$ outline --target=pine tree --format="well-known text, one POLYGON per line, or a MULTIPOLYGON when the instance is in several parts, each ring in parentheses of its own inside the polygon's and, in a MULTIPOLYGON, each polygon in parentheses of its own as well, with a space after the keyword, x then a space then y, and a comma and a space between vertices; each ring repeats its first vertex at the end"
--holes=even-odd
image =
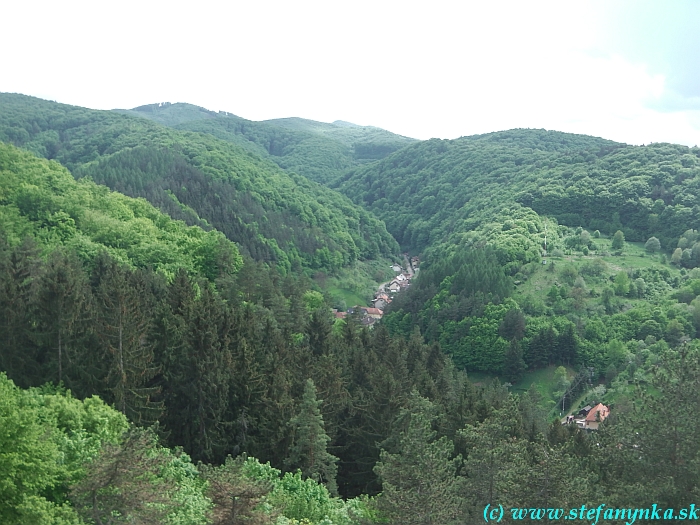
POLYGON ((310 349, 315 356, 319 356, 328 353, 332 328, 332 323, 327 310, 322 308, 317 308, 312 313, 307 325, 306 332, 308 336, 310 349))
POLYGON ((480 424, 468 425, 458 433, 465 444, 468 455, 465 464, 466 483, 469 496, 468 509, 472 515, 480 513, 486 504, 497 501, 505 506, 516 504, 521 489, 517 479, 522 479, 527 470, 524 443, 522 436, 522 423, 515 398, 510 395, 502 409, 496 410, 480 424))
POLYGON ((556 349, 556 333, 551 325, 541 329, 530 341, 528 345, 528 350, 526 356, 526 361, 529 367, 534 368, 546 366, 550 363, 556 349))
POLYGON ((56 372, 47 375, 52 380, 64 381, 64 367, 66 360, 77 364, 76 356, 68 353, 81 335, 79 325, 87 321, 86 303, 89 296, 89 291, 82 267, 78 261, 59 250, 55 250, 51 255, 46 268, 39 282, 39 290, 37 300, 37 308, 40 338, 51 353, 47 361, 56 364, 56 372))
POLYGON ((568 323, 557 337, 556 351, 560 361, 568 365, 573 365, 576 361, 578 357, 579 340, 578 340, 573 323, 568 323))
POLYGON ((153 402, 152 397, 159 392, 157 388, 149 386, 148 382, 156 375, 158 369, 154 361, 154 350, 148 339, 150 317, 145 300, 146 288, 142 275, 124 268, 114 261, 107 261, 102 273, 96 293, 97 311, 96 331, 104 353, 109 362, 107 377, 107 384, 114 398, 116 408, 136 423, 147 424, 157 420, 161 411, 159 404, 153 402))
POLYGON ((120 523, 140 523, 146 525, 157 525, 163 523, 168 513, 180 504, 175 499, 176 480, 172 477, 163 477, 163 471, 173 458, 157 452, 156 438, 151 432, 140 429, 131 429, 120 445, 105 444, 99 456, 86 465, 85 476, 71 488, 71 500, 81 516, 88 521, 93 521, 98 525, 108 525, 120 523))
POLYGON ((222 451, 226 449, 228 441, 225 425, 228 407, 232 368, 230 348, 230 318, 224 304, 205 281, 194 283, 185 271, 179 271, 168 290, 166 303, 159 314, 154 335, 158 342, 157 354, 162 365, 162 374, 160 381, 163 387, 163 395, 168 410, 163 421, 170 434, 171 442, 182 446, 196 459, 211 461, 223 459, 222 451))
POLYGON ((265 479, 258 479, 247 476, 243 471, 245 459, 242 455, 235 459, 229 456, 223 465, 217 467, 201 464, 198 469, 202 478, 208 482, 207 494, 214 504, 212 512, 212 525, 261 525, 273 523, 276 517, 275 513, 262 508, 260 504, 272 489, 272 483, 265 479))
POLYGON ((316 389, 313 381, 309 378, 306 382, 302 402, 298 414, 291 419, 289 423, 293 430, 294 436, 294 441, 288 457, 285 462, 290 468, 300 468, 304 477, 325 484, 331 494, 336 495, 337 491, 336 479, 338 458, 327 452, 327 445, 330 440, 325 431, 323 418, 319 408, 322 402, 316 399, 316 389))
POLYGON ((523 359, 523 353, 520 345, 517 339, 513 338, 505 355, 503 374, 504 379, 512 384, 517 383, 521 379, 526 368, 526 365, 523 359))
POLYGON ((379 461, 374 469, 382 483, 382 492, 377 501, 377 506, 391 522, 412 525, 446 525, 462 523, 463 511, 463 500, 460 494, 462 488, 457 474, 461 461, 461 456, 453 457, 454 444, 445 436, 435 440, 436 432, 432 430, 435 408, 429 400, 421 397, 414 391, 407 407, 398 419, 405 427, 398 437, 398 445, 394 454, 382 449, 379 461))
POLYGON ((6 247, 0 251, 0 367, 20 386, 25 387, 42 383, 42 378, 37 367, 37 357, 34 342, 30 336, 32 329, 31 321, 35 306, 37 287, 36 283, 40 275, 39 250, 35 242, 28 238, 20 245, 11 250, 6 247))

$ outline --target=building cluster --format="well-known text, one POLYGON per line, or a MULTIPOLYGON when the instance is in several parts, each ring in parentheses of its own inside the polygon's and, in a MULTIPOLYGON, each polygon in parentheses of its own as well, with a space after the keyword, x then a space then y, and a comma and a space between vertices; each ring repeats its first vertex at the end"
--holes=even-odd
POLYGON ((372 307, 367 307, 355 306, 344 312, 336 310, 333 311, 336 318, 341 319, 345 319, 349 315, 357 314, 363 326, 371 327, 379 320, 381 319, 387 306, 391 303, 395 295, 405 290, 410 286, 411 280, 417 271, 420 262, 418 257, 413 257, 409 260, 407 256, 405 256, 408 267, 406 270, 397 264, 392 265, 392 269, 396 272, 396 276, 392 280, 380 285, 372 301, 372 307))

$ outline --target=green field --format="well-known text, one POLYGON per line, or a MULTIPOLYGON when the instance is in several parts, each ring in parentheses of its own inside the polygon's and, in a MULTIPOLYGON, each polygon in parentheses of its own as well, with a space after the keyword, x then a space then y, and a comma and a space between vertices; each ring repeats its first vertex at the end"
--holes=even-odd
POLYGON ((380 283, 384 282, 394 277, 396 273, 391 269, 392 259, 382 258, 377 260, 365 261, 357 261, 351 266, 343 270, 342 274, 336 276, 319 273, 315 276, 314 281, 328 296, 334 308, 344 309, 354 306, 369 306, 380 283))
MULTIPOLYGON (((554 374, 557 367, 553 365, 545 368, 525 372, 521 380, 508 388, 511 392, 520 394, 526 392, 533 383, 547 405, 552 404, 557 401, 554 394, 557 388, 554 374)), ((476 384, 486 385, 498 376, 477 372, 467 373, 471 381, 476 384)), ((574 368, 567 367, 570 380, 575 374, 574 368)))

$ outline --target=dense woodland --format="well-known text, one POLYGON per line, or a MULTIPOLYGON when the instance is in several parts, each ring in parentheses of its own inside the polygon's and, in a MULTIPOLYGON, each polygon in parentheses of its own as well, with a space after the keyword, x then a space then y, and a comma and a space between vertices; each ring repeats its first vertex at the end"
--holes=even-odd
POLYGON ((673 145, 628 146, 595 138, 532 130, 517 130, 449 141, 432 140, 400 147, 390 133, 343 124, 328 125, 295 119, 257 123, 183 104, 144 106, 120 116, 3 93, 0 98, 0 202, 0 480, 1 523, 73 524, 162 523, 183 525, 213 523, 342 524, 391 523, 440 524, 481 522, 484 506, 541 507, 689 507, 700 490, 697 408, 700 404, 700 227, 695 220, 700 151, 673 145), (342 274, 353 261, 394 254, 400 246, 422 256, 419 274, 408 290, 397 294, 383 320, 371 330, 362 326, 358 312, 336 321, 317 273, 342 274), (604 401, 612 410, 596 433, 560 424, 561 414, 593 401, 604 401), (343 163, 325 170, 330 144, 342 144, 343 163), (345 193, 357 203, 304 177, 304 170, 345 193), (536 378, 556 368, 552 389, 536 378), (285 154, 266 146, 271 138, 285 142, 285 154))
POLYGON ((76 178, 89 178, 132 197, 143 197, 174 218, 209 229, 216 228, 238 244, 243 252, 257 260, 274 263, 284 272, 305 269, 335 271, 359 258, 371 258, 394 253, 399 249, 380 221, 342 196, 304 178, 284 172, 274 163, 232 144, 204 134, 173 130, 142 118, 131 117, 112 112, 96 111, 48 102, 20 95, 0 94, 0 139, 67 166, 76 178))

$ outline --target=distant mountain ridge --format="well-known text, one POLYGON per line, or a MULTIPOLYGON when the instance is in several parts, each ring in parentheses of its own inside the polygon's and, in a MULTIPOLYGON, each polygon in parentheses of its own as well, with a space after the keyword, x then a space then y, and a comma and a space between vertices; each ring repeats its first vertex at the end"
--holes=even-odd
POLYGON ((121 113, 145 118, 176 129, 205 133, 238 145, 258 155, 265 156, 287 171, 299 174, 316 181, 325 184, 337 178, 345 171, 355 166, 381 159, 394 152, 418 141, 375 127, 358 125, 343 121, 325 123, 296 117, 267 120, 259 122, 248 120, 226 112, 217 112, 185 103, 155 103, 127 110, 113 110, 121 113))

